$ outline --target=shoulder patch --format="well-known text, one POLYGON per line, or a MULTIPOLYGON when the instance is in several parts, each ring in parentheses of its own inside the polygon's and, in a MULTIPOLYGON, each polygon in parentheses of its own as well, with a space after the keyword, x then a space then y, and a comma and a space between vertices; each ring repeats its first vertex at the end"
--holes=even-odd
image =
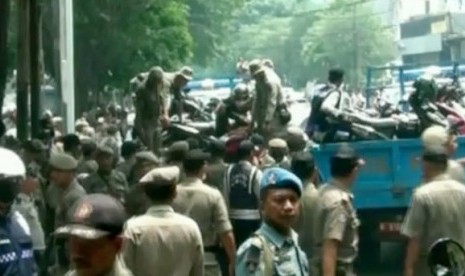
POLYGON ((252 240, 250 246, 247 251, 246 256, 246 262, 245 264, 249 273, 252 273, 256 271, 260 263, 261 247, 262 246, 260 240, 257 238, 252 238, 252 240), (254 240, 258 240, 258 243, 254 241, 254 240))

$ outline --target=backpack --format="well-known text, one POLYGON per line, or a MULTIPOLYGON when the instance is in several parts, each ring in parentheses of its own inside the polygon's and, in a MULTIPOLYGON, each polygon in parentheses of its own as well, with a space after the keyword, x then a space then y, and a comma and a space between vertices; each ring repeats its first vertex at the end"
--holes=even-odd
MULTIPOLYGON (((311 103, 311 110, 310 115, 308 119, 306 129, 306 133, 311 138, 316 131, 323 131, 327 128, 326 115, 321 110, 322 105, 324 101, 332 92, 336 92, 340 94, 340 91, 331 86, 326 85, 313 96, 311 103)), ((337 106, 339 106, 341 97, 340 96, 338 101, 337 106)))

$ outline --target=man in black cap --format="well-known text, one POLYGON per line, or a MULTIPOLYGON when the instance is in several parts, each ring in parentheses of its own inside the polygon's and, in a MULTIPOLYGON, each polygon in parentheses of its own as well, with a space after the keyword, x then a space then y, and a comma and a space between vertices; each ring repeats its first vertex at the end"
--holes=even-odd
POLYGON ((121 156, 123 157, 124 161, 118 164, 116 168, 116 169, 124 174, 128 180, 129 182, 129 176, 132 169, 132 168, 136 162, 136 152, 137 154, 139 148, 137 143, 133 141, 124 141, 121 147, 121 156))
POLYGON ((334 133, 338 130, 337 124, 340 117, 344 115, 344 110, 352 108, 351 97, 342 88, 344 73, 341 69, 332 69, 329 71, 328 84, 319 91, 318 90, 312 100, 311 111, 307 124, 306 131, 308 135, 318 142, 323 142, 330 141, 333 137, 334 133))
POLYGON ((344 143, 330 159, 330 167, 331 177, 330 181, 319 189, 318 199, 314 216, 314 243, 315 245, 312 264, 315 264, 315 269, 320 272, 315 275, 355 275, 353 269, 353 263, 357 256, 358 248, 358 228, 360 224, 353 203, 353 196, 351 189, 364 162, 352 148, 344 143))
POLYGON ((176 196, 176 186, 178 182, 179 168, 175 166, 157 168, 149 172, 140 180, 139 184, 149 200, 149 207, 143 215, 131 218, 127 223, 125 234, 124 258, 128 267, 137 276, 161 275, 185 275, 200 276, 204 275, 202 237, 197 223, 192 219, 175 212, 170 205, 176 196))
POLYGON ((128 186, 126 178, 122 173, 113 169, 115 155, 113 149, 107 146, 103 145, 98 145, 96 155, 96 160, 98 164, 98 168, 97 172, 92 174, 83 181, 83 186, 89 194, 92 193, 101 193, 108 194, 118 199, 123 202, 126 191, 127 193, 128 186))
POLYGON ((120 255, 123 241, 122 237, 123 227, 126 220, 126 215, 123 207, 118 201, 111 197, 103 194, 93 194, 82 197, 73 207, 72 212, 69 213, 68 223, 55 231, 56 237, 64 236, 69 237, 69 251, 73 269, 64 276, 110 275, 127 276, 133 275, 125 266, 121 259, 120 255))
POLYGON ((223 189, 224 176, 226 171, 227 165, 224 161, 225 151, 225 142, 220 140, 214 140, 209 146, 209 152, 211 155, 211 159, 209 160, 205 182, 206 183, 221 190, 223 189))
POLYGON ((224 249, 228 258, 229 270, 229 275, 234 275, 233 271, 235 258, 235 244, 234 237, 225 202, 220 192, 216 189, 204 184, 202 180, 205 176, 207 161, 211 156, 199 150, 191 150, 187 155, 183 162, 183 166, 186 177, 177 187, 177 195, 173 203, 173 209, 177 212, 185 215, 193 219, 200 226, 205 253, 204 263, 205 275, 220 276, 221 272, 217 257, 216 256, 220 251, 220 241, 224 249))
MULTIPOLYGON (((85 190, 77 182, 75 173, 77 166, 77 161, 70 155, 63 153, 53 153, 50 158, 50 165, 51 169, 50 176, 50 180, 53 184, 48 186, 46 197, 46 201, 50 211, 49 213, 51 225, 44 225, 47 233, 51 233, 55 229, 64 225, 67 221, 67 214, 75 202, 76 202, 86 194, 85 190)), ((67 270, 69 265, 65 244, 61 241, 55 241, 55 244, 51 247, 52 249, 47 248, 46 259, 48 254, 54 253, 56 256, 56 262, 53 268, 57 274, 67 270)))
POLYGON ((79 160, 81 156, 81 144, 80 140, 78 136, 74 134, 67 134, 61 138, 61 140, 63 144, 63 150, 67 153, 72 156, 77 160, 79 160))
POLYGON ((425 149, 421 158, 422 159, 423 183, 415 189, 412 197, 410 206, 400 232, 408 238, 408 243, 406 251, 405 271, 404 275, 408 276, 419 275, 429 275, 430 272, 426 257, 430 248, 435 241, 445 237, 449 237, 458 242, 462 247, 465 246, 465 218, 462 211, 465 210, 465 186, 456 180, 452 179, 448 171, 449 157, 447 150, 443 145, 438 144, 435 146, 431 146, 425 149))
POLYGON ((93 173, 97 172, 98 168, 98 164, 95 160, 95 156, 97 149, 97 145, 94 140, 88 138, 81 141, 81 146, 82 154, 83 158, 79 161, 76 173, 79 180, 81 181, 86 178, 93 173))
POLYGON ((229 213, 233 227, 236 244, 239 245, 247 239, 260 226, 259 197, 259 187, 262 174, 261 170, 254 165, 252 163, 255 146, 250 140, 245 140, 240 143, 239 149, 237 154, 239 161, 228 166, 225 176, 223 194, 229 208, 229 213))

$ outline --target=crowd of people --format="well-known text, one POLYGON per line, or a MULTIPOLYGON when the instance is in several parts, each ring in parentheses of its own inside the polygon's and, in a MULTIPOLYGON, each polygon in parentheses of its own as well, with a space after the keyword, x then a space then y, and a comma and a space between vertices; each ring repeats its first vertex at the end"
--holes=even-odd
MULTIPOLYGON (((255 80, 251 125, 248 132, 233 134, 227 140, 215 139, 206 146, 196 137, 172 143, 164 152, 159 146, 158 127, 168 123, 165 102, 156 97, 151 99, 161 107, 144 118, 144 95, 179 92, 178 84, 187 82, 192 76, 191 68, 182 68, 178 73, 166 73, 158 67, 134 79, 137 105, 136 123, 139 136, 126 140, 122 131, 125 127, 114 109, 103 117, 97 116, 92 120, 82 118, 76 121, 76 133, 61 135, 57 121, 48 118, 44 133, 40 138, 20 143, 4 138, 0 156, 0 275, 73 275, 84 276, 119 275, 209 275, 304 275, 349 276, 356 275, 354 264, 358 254, 358 230, 360 223, 353 201, 352 188, 365 161, 347 144, 342 144, 330 159, 330 179, 323 183, 317 164, 310 152, 312 142, 304 130, 294 127, 285 127, 286 110, 280 109, 280 81, 269 62, 251 61, 245 69, 255 80), (141 132, 146 124, 155 128, 141 132)), ((416 189, 401 231, 408 239, 405 276, 428 275, 425 256, 430 245, 439 238, 450 237, 465 246, 465 233, 460 229, 465 222, 461 215, 465 205, 465 175, 460 164, 450 159, 455 149, 455 137, 442 127, 434 126, 427 129, 422 136, 424 151, 421 157, 423 176, 422 184, 416 189)), ((350 106, 347 95, 339 92, 343 77, 342 70, 332 70, 329 75, 328 94, 318 107, 329 116, 339 117, 340 108, 350 106)), ((314 115, 310 132, 324 139, 331 131, 327 119, 314 115)), ((239 93, 240 100, 251 100, 239 93)))
MULTIPOLYGON (((330 160, 331 179, 321 184, 316 163, 308 149, 310 141, 301 129, 290 127, 282 137, 269 140, 258 134, 233 136, 226 142, 217 141, 202 149, 194 138, 172 144, 163 156, 142 149, 133 141, 123 142, 117 153, 111 147, 87 138, 81 139, 75 134, 68 134, 61 139, 63 146, 55 145, 47 158, 47 148, 40 140, 31 140, 24 143, 20 152, 1 148, 0 210, 2 242, 0 246, 0 274, 5 275, 299 275, 355 275, 354 262, 358 253, 358 229, 360 222, 353 204, 351 189, 365 161, 348 145, 343 143, 330 160)), ((425 257, 429 246, 438 238, 449 237, 463 244, 465 237, 459 226, 465 224, 460 215, 465 203, 464 173, 461 165, 450 159, 455 143, 454 139, 443 127, 433 126, 424 132, 422 138, 425 150, 422 156, 424 183, 415 192, 401 232, 409 238, 405 275, 428 275, 425 257)))

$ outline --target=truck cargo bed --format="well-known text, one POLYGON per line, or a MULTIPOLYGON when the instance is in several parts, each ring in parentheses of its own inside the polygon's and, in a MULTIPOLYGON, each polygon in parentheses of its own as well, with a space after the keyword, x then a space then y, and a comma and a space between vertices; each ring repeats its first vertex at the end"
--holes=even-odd
MULTIPOLYGON (((357 209, 404 208, 408 206, 412 191, 416 186, 420 184, 421 174, 420 163, 418 159, 422 150, 420 139, 398 139, 400 140, 382 141, 367 141, 350 143, 359 153, 366 163, 362 168, 359 176, 353 188, 355 199, 354 198, 357 209)), ((339 144, 323 144, 318 147, 313 149, 313 154, 324 178, 328 180, 330 176, 329 163, 329 159, 339 146, 339 144)), ((458 148, 456 155, 457 158, 465 156, 465 137, 457 138, 458 148)))

